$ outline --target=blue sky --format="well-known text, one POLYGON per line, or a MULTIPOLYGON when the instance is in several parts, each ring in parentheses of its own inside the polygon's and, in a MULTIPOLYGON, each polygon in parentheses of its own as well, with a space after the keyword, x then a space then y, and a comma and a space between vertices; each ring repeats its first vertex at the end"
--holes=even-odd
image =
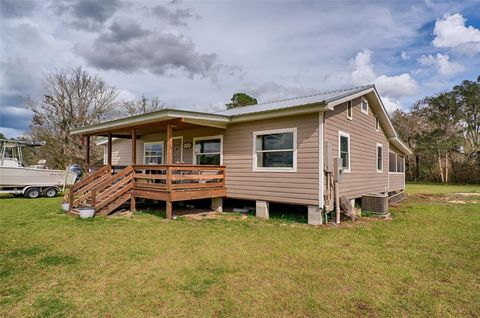
POLYGON ((119 99, 131 99, 142 95, 159 97, 167 106, 207 111, 220 110, 235 92, 244 91, 256 97, 260 102, 372 83, 376 84, 388 109, 408 109, 416 100, 449 88, 465 79, 474 80, 480 73, 480 1, 191 1, 148 1, 94 0, 20 1, 0 0, 0 61, 1 65, 0 96, 0 132, 12 138, 26 132, 31 115, 22 105, 22 99, 40 97, 43 74, 59 69, 81 65, 90 72, 100 75, 120 91, 119 99))

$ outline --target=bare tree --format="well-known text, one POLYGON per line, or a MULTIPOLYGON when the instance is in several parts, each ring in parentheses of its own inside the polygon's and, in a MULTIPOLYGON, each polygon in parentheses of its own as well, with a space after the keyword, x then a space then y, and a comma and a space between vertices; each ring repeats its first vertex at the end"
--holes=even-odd
POLYGON ((125 101, 121 102, 120 106, 122 113, 131 116, 143 114, 152 112, 160 110, 165 107, 164 103, 157 97, 148 98, 142 95, 141 99, 137 99, 129 101, 125 101))
POLYGON ((46 75, 43 84, 43 98, 39 101, 28 100, 25 106, 34 113, 30 127, 32 138, 46 141, 46 146, 42 147, 42 154, 51 167, 62 168, 74 162, 84 162, 83 144, 78 136, 70 136, 70 130, 77 127, 86 126, 98 123, 105 119, 111 111, 118 93, 115 88, 110 86, 102 79, 97 76, 88 73, 80 67, 68 70, 62 70, 46 75))

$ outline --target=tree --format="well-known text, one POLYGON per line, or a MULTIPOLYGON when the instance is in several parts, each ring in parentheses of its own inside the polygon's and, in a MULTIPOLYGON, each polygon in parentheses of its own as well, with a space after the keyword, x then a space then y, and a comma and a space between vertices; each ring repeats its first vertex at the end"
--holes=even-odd
POLYGON ((231 103, 227 103, 226 105, 227 109, 231 109, 234 108, 257 104, 257 99, 254 98, 250 96, 245 93, 236 93, 232 96, 231 101, 231 103))
POLYGON ((427 181, 456 182, 475 183, 480 181, 480 77, 475 81, 464 81, 450 90, 418 101, 409 112, 395 112, 392 117, 392 122, 401 139, 405 141, 414 152, 415 162, 407 161, 407 177, 411 180, 427 181))
POLYGON ((128 116, 132 116, 137 115, 149 113, 161 110, 165 107, 164 103, 157 97, 148 98, 142 95, 141 99, 137 99, 129 101, 122 101, 120 105, 122 112, 128 116))
POLYGON ((466 80, 460 85, 455 86, 453 89, 453 93, 460 108, 460 117, 465 126, 466 142, 466 148, 465 150, 470 157, 477 156, 480 160, 480 75, 475 82, 466 80))
POLYGON ((41 148, 41 154, 46 159, 50 167, 63 169, 68 165, 74 163, 82 163, 84 159, 83 143, 80 136, 70 135, 70 130, 74 128, 96 124, 107 118, 109 113, 112 109, 117 95, 116 89, 110 86, 102 79, 95 75, 89 74, 80 67, 68 70, 62 70, 45 75, 43 86, 43 98, 39 101, 28 100, 25 106, 33 112, 33 116, 30 126, 30 134, 33 140, 45 141, 46 145, 41 148))

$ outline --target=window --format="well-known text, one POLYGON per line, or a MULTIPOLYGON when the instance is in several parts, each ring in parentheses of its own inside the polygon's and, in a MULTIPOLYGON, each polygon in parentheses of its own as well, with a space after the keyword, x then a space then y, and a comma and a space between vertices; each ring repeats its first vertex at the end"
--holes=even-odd
POLYGON ((379 118, 377 114, 375 117, 375 127, 376 131, 379 131, 379 118))
POLYGON ((164 147, 163 141, 161 142, 148 142, 144 143, 144 163, 147 164, 163 164, 163 145, 164 147))
POLYGON ((253 164, 254 171, 296 171, 296 128, 288 129, 266 131, 254 132, 254 166, 253 164))
POLYGON ((352 120, 353 116, 352 103, 352 101, 348 101, 347 104, 347 118, 351 120, 352 120))
POLYGON ((377 172, 383 172, 383 147, 381 144, 377 144, 376 149, 377 155, 376 153, 377 163, 377 172))
POLYGON ((222 142, 223 136, 212 136, 206 137, 194 138, 194 164, 205 165, 220 165, 222 162, 222 142))
POLYGON ((394 173, 404 173, 404 157, 401 156, 393 152, 390 152, 389 155, 389 172, 394 173))
POLYGON ((344 172, 350 172, 350 135, 346 133, 340 131, 339 134, 339 158, 341 158, 341 168, 343 168, 344 172))
POLYGON ((368 103, 367 99, 363 98, 361 100, 361 111, 366 114, 368 114, 368 103))
POLYGON ((404 172, 404 158, 397 155, 397 172, 402 173, 404 172))
POLYGON ((389 152, 389 172, 396 172, 397 162, 397 157, 396 153, 392 152, 389 152))

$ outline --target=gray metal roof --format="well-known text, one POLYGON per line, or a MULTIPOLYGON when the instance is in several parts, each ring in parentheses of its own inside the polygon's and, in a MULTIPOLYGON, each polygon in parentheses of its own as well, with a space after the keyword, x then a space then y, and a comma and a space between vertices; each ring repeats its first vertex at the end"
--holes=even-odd
POLYGON ((326 103, 343 98, 370 88, 374 87, 374 85, 365 85, 362 86, 339 90, 314 94, 306 96, 293 98, 282 100, 263 103, 254 105, 235 108, 214 113, 216 114, 230 116, 234 116, 278 110, 300 106, 304 106, 314 104, 326 103))

